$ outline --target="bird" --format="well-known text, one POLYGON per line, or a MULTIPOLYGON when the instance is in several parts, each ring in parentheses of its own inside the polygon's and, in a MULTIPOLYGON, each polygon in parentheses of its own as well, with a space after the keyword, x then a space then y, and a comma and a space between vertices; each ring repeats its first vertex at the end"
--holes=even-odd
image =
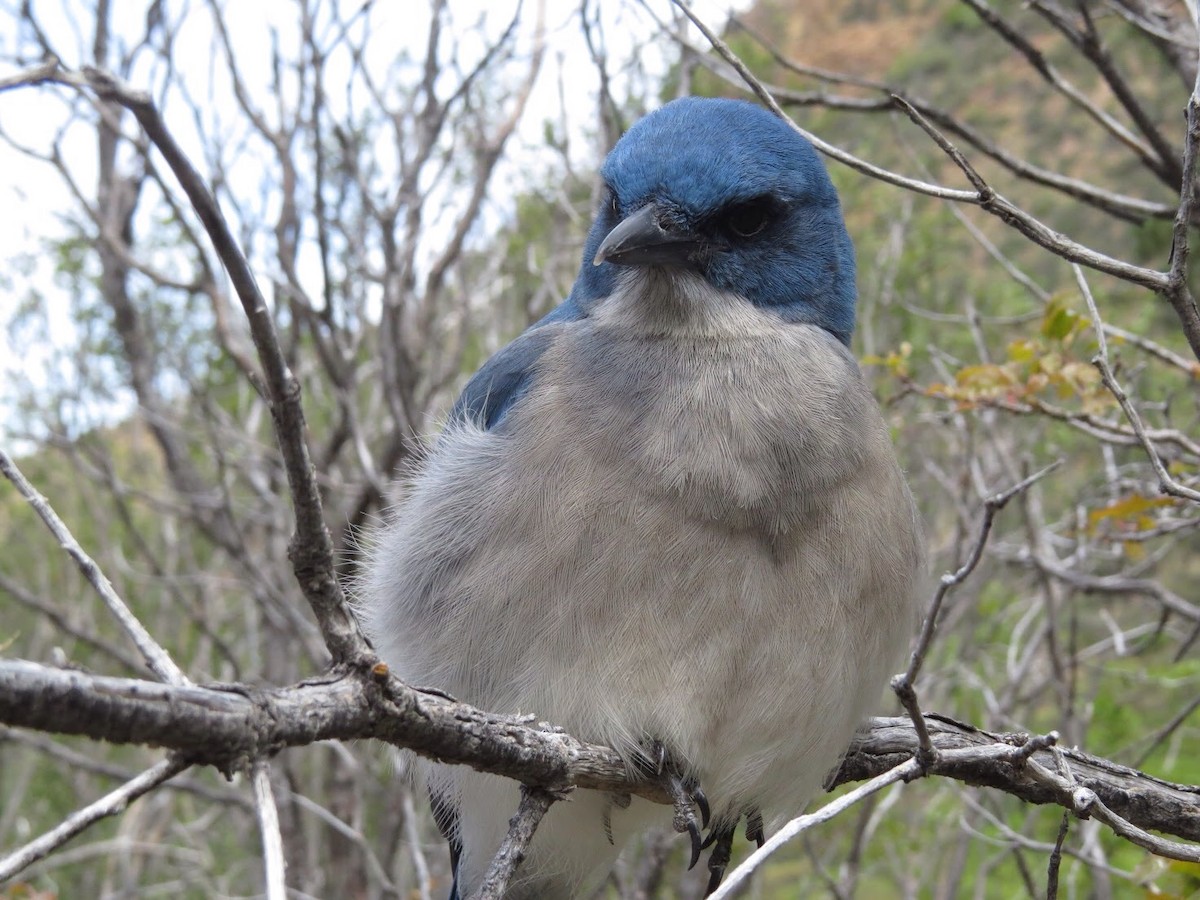
MULTIPOLYGON (((534 715, 584 740, 613 747, 634 771, 650 770, 671 779, 698 854, 694 808, 711 820, 710 890, 719 882, 739 820, 753 839, 797 813, 818 792, 902 660, 917 622, 924 553, 919 518, 883 416, 849 347, 855 323, 856 263, 837 192, 814 146, 784 119, 744 100, 686 97, 667 103, 632 124, 600 167, 601 200, 567 299, 493 356, 468 380, 422 463, 401 481, 380 528, 368 541, 355 603, 378 654, 399 677, 493 712, 534 715)), ((578 897, 602 882, 629 837, 674 819, 668 805, 578 790, 546 814, 505 897, 513 899, 578 897)), ((460 766, 421 763, 437 819, 451 846, 456 900, 476 891, 519 803, 516 783, 460 766)))

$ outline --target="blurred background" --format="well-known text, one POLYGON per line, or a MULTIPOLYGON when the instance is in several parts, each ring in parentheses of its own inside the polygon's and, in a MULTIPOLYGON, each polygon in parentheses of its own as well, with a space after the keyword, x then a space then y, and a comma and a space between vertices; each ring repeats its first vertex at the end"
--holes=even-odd
MULTIPOLYGON (((343 573, 355 572, 357 539, 379 516, 390 478, 417 458, 475 367, 567 295, 599 191, 595 172, 606 151, 636 117, 679 94, 746 96, 740 82, 671 3, 298 0, 8 1, 0 5, 0 79, 47 58, 107 68, 151 96, 225 210, 271 305, 289 364, 302 383, 312 451, 343 573)), ((1199 367, 1169 303, 1136 281, 1073 266, 981 209, 911 192, 830 162, 859 258, 859 326, 853 347, 880 399, 925 520, 934 576, 959 566, 976 540, 985 497, 1060 459, 1063 465, 1002 511, 977 571, 950 595, 919 686, 923 707, 991 731, 1061 731, 1063 743, 1176 782, 1200 784, 1200 509, 1161 492, 1146 453, 1091 361, 1099 346, 1082 287, 1091 291, 1105 325, 1110 361, 1172 478, 1194 486, 1200 478, 1199 367)), ((293 515, 244 317, 192 208, 129 114, 61 85, 0 92, 0 318, 7 347, 0 365, 0 439, 175 661, 195 680, 284 685, 321 671, 328 657, 285 556, 293 515)), ((1129 266, 1167 269, 1181 187, 1185 105, 1196 78, 1197 34, 1186 5, 1168 0, 1084 0, 1071 4, 967 0, 749 1, 695 6, 806 130, 886 170, 960 189, 970 187, 956 165, 890 98, 903 93, 954 143, 997 191, 1059 234, 1129 266)), ((760 898, 1041 897, 1062 811, 937 778, 892 788, 787 849, 744 894, 760 898)), ((449 891, 448 855, 398 753, 382 745, 329 743, 282 752, 273 768, 294 897, 441 898, 449 891)), ((196 771, 173 781, 25 872, 0 897, 247 897, 262 891, 257 829, 247 785, 196 771)), ((146 676, 138 655, 16 492, 0 488, 0 654, 119 675, 146 676)), ((162 754, 0 728, 0 847, 16 847, 162 754)), ((1154 857, 1090 821, 1071 822, 1058 888, 1065 897, 1186 897, 1200 894, 1200 867, 1154 857)), ((599 897, 699 897, 708 873, 686 873, 682 844, 668 832, 633 847, 599 897)))

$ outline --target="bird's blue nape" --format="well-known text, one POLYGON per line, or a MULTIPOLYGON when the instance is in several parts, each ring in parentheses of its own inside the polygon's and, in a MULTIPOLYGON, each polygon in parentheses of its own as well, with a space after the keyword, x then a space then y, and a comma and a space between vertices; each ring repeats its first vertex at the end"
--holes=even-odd
POLYGON ((740 294, 756 306, 774 310, 787 322, 806 322, 826 329, 847 345, 854 327, 856 288, 854 250, 843 221, 837 193, 819 156, 808 141, 772 113, 744 101, 683 97, 640 119, 620 140, 600 170, 609 192, 588 237, 581 269, 571 299, 583 309, 611 294, 616 281, 617 267, 607 262, 593 266, 593 259, 607 234, 621 221, 650 202, 658 205, 672 228, 691 231, 707 248, 691 258, 702 276, 715 287, 740 294), (745 216, 766 213, 764 227, 748 237, 737 233, 738 213, 742 224, 758 224, 745 216))

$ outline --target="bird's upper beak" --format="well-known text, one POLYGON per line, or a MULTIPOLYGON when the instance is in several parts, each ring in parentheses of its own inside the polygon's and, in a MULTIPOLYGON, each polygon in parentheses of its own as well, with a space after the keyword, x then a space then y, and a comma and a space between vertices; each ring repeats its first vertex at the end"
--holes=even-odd
POLYGON ((610 231, 601 244, 592 262, 597 267, 605 261, 621 265, 660 265, 692 267, 708 244, 695 233, 685 228, 672 228, 662 223, 671 221, 658 204, 651 202, 629 215, 610 231))

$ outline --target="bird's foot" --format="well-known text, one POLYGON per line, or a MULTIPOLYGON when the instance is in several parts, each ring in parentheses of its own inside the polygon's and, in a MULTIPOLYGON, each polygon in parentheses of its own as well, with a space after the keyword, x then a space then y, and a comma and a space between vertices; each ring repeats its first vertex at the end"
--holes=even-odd
MULTIPOLYGON (((691 843, 688 870, 695 867, 704 849, 712 848, 708 862, 710 875, 705 896, 709 896, 719 887, 731 858, 734 834, 741 816, 735 814, 732 819, 724 817, 712 823, 710 829, 711 811, 708 799, 694 776, 680 774, 680 768, 661 741, 651 740, 645 744, 639 763, 647 774, 662 781, 673 799, 674 811, 673 827, 678 833, 688 833, 691 843), (702 837, 703 829, 708 829, 708 836, 702 837), (699 823, 695 813, 698 809, 700 816, 699 823)), ((760 809, 753 808, 746 811, 745 837, 761 848, 765 842, 764 825, 760 809)))
POLYGON ((707 798, 694 777, 681 775, 679 768, 661 741, 653 740, 646 745, 644 760, 649 771, 654 777, 661 778, 672 798, 674 809, 673 827, 677 832, 689 834, 691 845, 689 869, 695 866, 705 845, 702 838, 702 830, 708 827, 710 819, 710 808, 707 798), (700 812, 700 822, 696 817, 693 807, 700 812))
POLYGON ((698 823, 692 807, 693 796, 687 785, 688 780, 668 772, 666 782, 674 803, 673 827, 678 832, 687 832, 691 842, 691 853, 688 868, 693 868, 699 860, 703 845, 701 830, 702 826, 698 823))
POLYGON ((759 849, 765 844, 764 826, 761 811, 757 809, 753 809, 746 814, 746 826, 745 833, 747 840, 753 840, 759 849))
POLYGON ((705 842, 705 846, 712 845, 712 850, 709 857, 708 866, 710 875, 704 896, 707 897, 716 891, 722 880, 731 857, 732 845, 736 824, 736 819, 731 822, 722 821, 715 824, 705 842))
MULTIPOLYGON (((731 822, 722 821, 715 823, 702 844, 702 849, 713 847, 708 864, 710 878, 704 896, 708 896, 715 892, 722 880, 731 857, 732 843, 737 823, 736 819, 731 822)), ((764 828, 761 811, 755 808, 746 812, 745 836, 760 848, 765 844, 764 828)))
POLYGON ((603 827, 609 846, 615 846, 612 828, 612 808, 626 809, 631 805, 632 799, 631 795, 626 793, 608 792, 607 801, 603 813, 603 827))

